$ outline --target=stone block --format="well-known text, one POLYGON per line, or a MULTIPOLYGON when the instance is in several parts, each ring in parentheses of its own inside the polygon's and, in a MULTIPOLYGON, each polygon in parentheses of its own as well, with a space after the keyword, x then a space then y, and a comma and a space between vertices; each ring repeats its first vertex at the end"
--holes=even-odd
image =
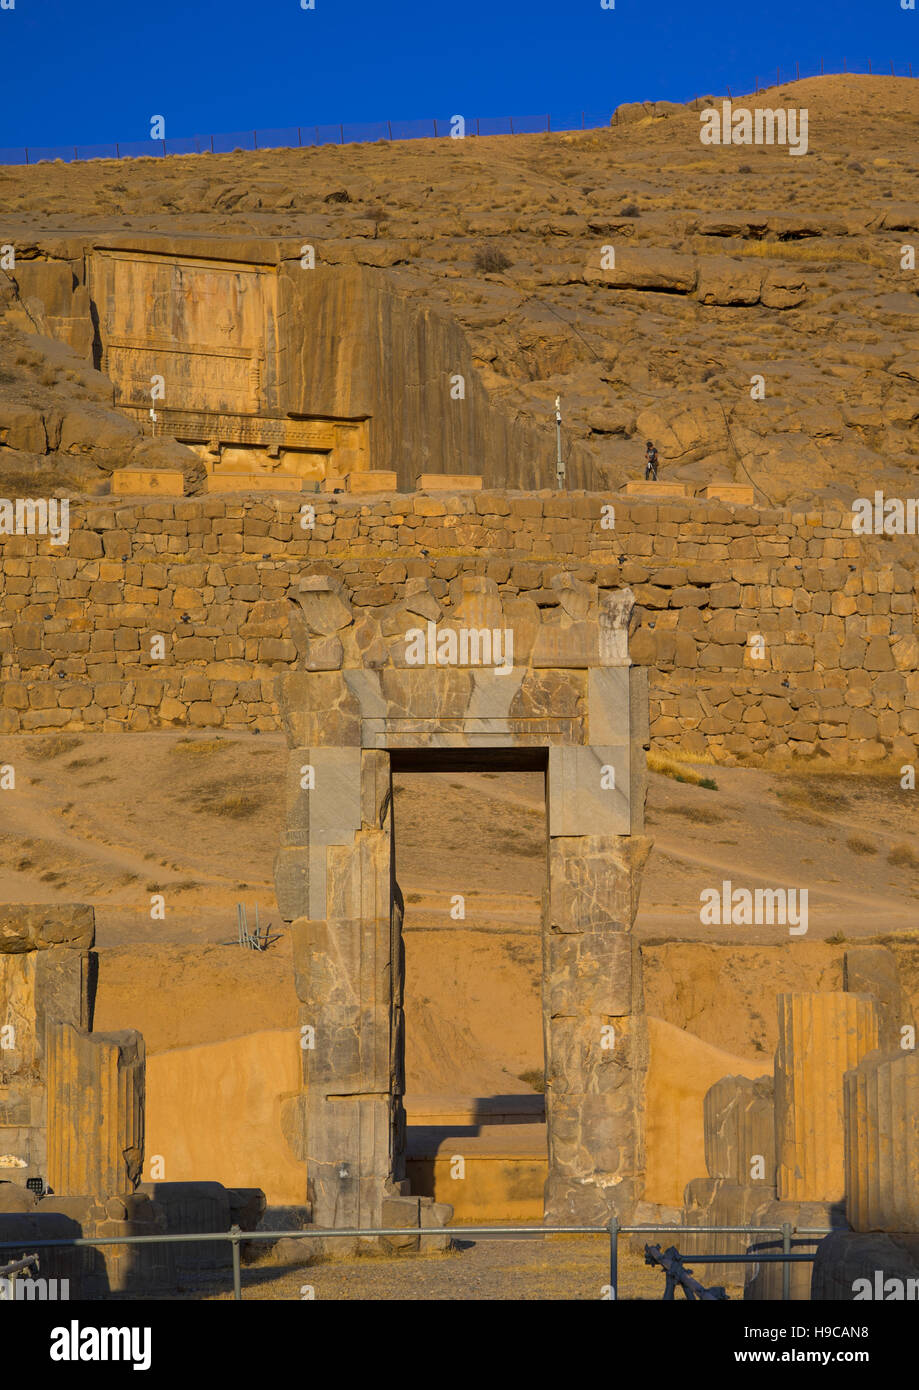
POLYGON ((742 1076, 726 1076, 707 1091, 704 1099, 705 1151, 707 1171, 710 1177, 724 1179, 736 1184, 747 1185, 753 1181, 752 1169, 754 1158, 762 1159, 763 1181, 774 1188, 775 1182, 775 1126, 773 1077, 765 1076, 753 1080, 742 1076))
POLYGON ((46 1027, 53 1022, 65 1022, 76 1028, 88 1029, 93 1008, 92 987, 94 981, 93 960, 88 952, 54 948, 36 954, 34 960, 34 1008, 37 1040, 42 1047, 46 1027))
MULTIPOLYGON (((241 1207, 238 1194, 216 1182, 151 1182, 141 1184, 137 1193, 147 1197, 159 1207, 165 1218, 165 1232, 170 1235, 229 1231, 231 1224, 240 1224, 242 1229, 252 1230, 254 1226, 235 1221, 241 1207)), ((215 1242, 184 1242, 175 1244, 172 1248, 178 1278, 222 1272, 232 1267, 232 1255, 229 1243, 215 1242)), ((259 1204, 257 1198, 252 1207, 252 1214, 258 1212, 259 1204)), ((264 1208, 264 1194, 259 1193, 262 1212, 264 1208)))
POLYGON ((39 1199, 35 1192, 24 1185, 9 1179, 0 1179, 0 1215, 7 1215, 11 1213, 24 1213, 34 1211, 38 1206, 39 1199))
MULTIPOLYGON (((99 1247, 104 1259, 106 1284, 109 1291, 115 1293, 145 1293, 175 1290, 177 1279, 174 1245, 155 1242, 136 1245, 115 1244, 99 1247)), ((87 1234, 104 1237, 161 1235, 167 1233, 167 1222, 164 1210, 145 1193, 135 1191, 118 1198, 108 1199, 101 1210, 97 1204, 93 1209, 93 1220, 86 1226, 87 1234)))
POLYGON ((282 845, 276 853, 273 868, 273 873, 276 899, 282 919, 289 922, 297 918, 310 916, 310 885, 319 877, 324 878, 325 848, 321 847, 311 855, 309 846, 297 843, 293 845, 282 845))
POLYGON ((897 1049, 901 1044, 903 1028, 915 1023, 909 1000, 901 986, 896 958, 888 948, 872 946, 851 946, 846 949, 844 957, 844 988, 850 992, 867 995, 873 998, 878 1012, 880 1048, 885 1051, 897 1049))
POLYGON ((637 910, 641 871, 651 849, 651 841, 639 836, 595 837, 583 837, 550 839, 549 864, 548 925, 550 929, 565 932, 584 932, 615 925, 626 928, 631 927, 637 910))
POLYGON ((418 491, 477 491, 483 488, 483 475, 422 473, 417 477, 416 484, 418 491))
POLYGON ((919 1301, 919 1235, 876 1233, 867 1234, 841 1231, 826 1237, 817 1247, 810 1288, 810 1301, 919 1301))
POLYGON ((591 668, 588 672, 587 681, 589 743, 596 746, 631 743, 630 706, 630 683, 633 672, 641 668, 607 666, 591 668))
POLYGON ((755 489, 751 486, 736 484, 717 483, 703 487, 701 495, 706 499, 711 500, 715 499, 743 506, 755 506, 755 489))
MULTIPOLYGON (((75 1215, 65 1209, 69 1203, 51 1198, 42 1201, 37 1209, 4 1212, 0 1208, 0 1242, 16 1242, 12 1249, 2 1251, 2 1264, 35 1252, 35 1240, 78 1239, 93 1230, 89 1215, 90 1204, 86 1198, 79 1203, 75 1215)), ((60 1298, 72 1300, 104 1296, 109 1291, 104 1254, 101 1248, 59 1246, 41 1248, 39 1277, 57 1281, 56 1292, 60 1298)))
POLYGON ((207 475, 206 490, 208 494, 271 492, 303 492, 303 482, 299 477, 277 473, 242 473, 214 472, 207 475))
POLYGON ((596 266, 592 259, 584 273, 585 283, 598 283, 616 288, 655 290, 676 293, 689 293, 696 287, 697 267, 695 257, 680 253, 654 248, 633 249, 628 247, 617 253, 615 266, 604 268, 596 266))
MULTIPOLYGON (((765 1202, 755 1211, 751 1224, 767 1227, 780 1227, 787 1222, 798 1230, 846 1231, 847 1227, 841 1204, 835 1203, 809 1202, 800 1203, 775 1200, 765 1202)), ((783 1265, 780 1261, 747 1265, 744 1301, 780 1301, 783 1296, 783 1265)), ((789 1301, 810 1301, 812 1265, 807 1261, 789 1263, 789 1301)), ((782 1234, 764 1231, 762 1235, 751 1241, 747 1248, 750 1253, 755 1254, 754 1246, 759 1246, 766 1253, 782 1253, 782 1234)), ((792 1233, 792 1253, 817 1253, 825 1236, 810 1236, 792 1233)))
MULTIPOLYGON (((647 668, 632 666, 628 668, 630 745, 629 752, 630 778, 630 806, 631 834, 643 835, 645 827, 645 811, 648 783, 647 751, 650 747, 649 700, 649 674, 647 668)), ((604 739, 608 743, 614 740, 604 739)))
POLYGON ((601 590, 599 596, 598 628, 599 642, 598 658, 600 666, 628 666, 630 662, 628 651, 628 632, 630 619, 635 603, 634 595, 629 587, 615 591, 601 590))
POLYGON ((305 1143, 313 1217, 316 1226, 366 1227, 380 1225, 386 1188, 393 1175, 394 1163, 392 1098, 388 1096, 342 1096, 319 1097, 308 1093, 306 1104, 306 1128, 305 1143))
POLYGON ((94 943, 94 909, 88 904, 1 904, 0 909, 0 954, 47 949, 52 946, 65 946, 80 950, 88 949, 94 943))
POLYGON ((586 622, 571 622, 567 625, 543 623, 537 631, 532 650, 531 665, 535 668, 571 668, 584 669, 600 665, 600 635, 598 623, 586 622))
POLYGON ((361 745, 361 711, 359 703, 346 684, 343 671, 322 672, 286 672, 278 678, 275 690, 281 719, 290 745, 315 748, 329 746, 361 745))
MULTIPOLYGON (((683 1218, 688 1225, 711 1226, 744 1226, 753 1224, 764 1202, 774 1199, 774 1189, 769 1182, 739 1184, 726 1177, 696 1178, 687 1185, 683 1218)), ((679 1235, 678 1247, 682 1253, 690 1256, 703 1253, 720 1254, 745 1254, 751 1237, 738 1233, 708 1232, 693 1236, 679 1235)), ((734 1264, 713 1264, 697 1268, 696 1275, 705 1286, 720 1283, 744 1284, 749 1266, 734 1264)))
POLYGON ((176 470, 128 469, 115 469, 111 477, 111 492, 118 495, 135 496, 184 496, 185 481, 183 472, 176 470))
POLYGON ((398 484, 396 471, 387 470, 366 470, 350 472, 347 476, 346 481, 347 492, 351 494, 370 494, 396 492, 398 484))
POLYGON ((624 741, 615 746, 597 747, 550 747, 548 785, 548 832, 551 837, 590 835, 628 835, 631 827, 629 808, 630 780, 628 741, 624 741))
POLYGON ((395 1080, 389 1012, 393 1004, 393 976, 390 961, 390 923, 388 918, 318 921, 300 918, 291 927, 296 994, 301 1003, 300 1022, 314 1029, 314 1047, 303 1051, 304 1080, 326 1089, 332 1084, 340 1094, 388 1091, 395 1080))
MULTIPOLYGON (((300 843, 315 845, 348 844, 361 826, 361 751, 359 747, 329 748, 302 748, 295 749, 288 755, 286 781, 286 831, 289 839, 295 833, 304 836, 300 843)), ((323 917, 327 914, 324 909, 311 915, 323 917)))
POLYGON ((631 934, 625 931, 601 930, 581 934, 551 933, 546 943, 547 975, 543 988, 547 996, 548 1013, 553 1020, 565 1016, 582 1019, 593 1034, 593 1041, 598 1051, 602 1045, 600 1020, 623 1016, 632 1011, 632 957, 633 945, 631 934))
POLYGON ((354 616, 350 599, 344 585, 334 576, 312 575, 302 578, 298 584, 292 587, 292 596, 300 606, 307 631, 314 636, 329 637, 339 633, 353 622, 354 616))
POLYGON ((650 499, 675 497, 682 498, 688 498, 692 496, 692 486, 682 482, 648 481, 632 481, 625 484, 621 491, 628 496, 642 496, 650 499))

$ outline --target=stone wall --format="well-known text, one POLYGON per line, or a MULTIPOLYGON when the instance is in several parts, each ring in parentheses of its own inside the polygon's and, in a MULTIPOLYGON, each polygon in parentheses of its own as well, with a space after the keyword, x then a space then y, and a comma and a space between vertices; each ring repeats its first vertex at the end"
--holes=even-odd
POLYGON ((634 663, 650 666, 652 745, 723 759, 820 754, 839 762, 912 761, 919 745, 919 630, 914 612, 919 578, 914 538, 857 537, 847 513, 804 514, 697 501, 647 502, 617 495, 542 492, 396 493, 367 499, 340 495, 133 502, 93 499, 71 503, 69 544, 55 547, 47 537, 0 535, 0 734, 54 728, 99 731, 184 726, 266 731, 280 727, 273 680, 298 657, 289 633, 289 587, 308 571, 339 574, 356 608, 393 622, 408 583, 441 613, 449 607, 449 582, 462 572, 496 580, 503 599, 526 597, 544 610, 558 604, 551 577, 564 570, 606 589, 629 585, 637 598, 629 649, 634 663), (301 507, 316 507, 312 528, 301 527, 301 507), (152 657, 150 638, 164 638, 164 658, 152 657), (762 659, 751 639, 763 637, 762 659))

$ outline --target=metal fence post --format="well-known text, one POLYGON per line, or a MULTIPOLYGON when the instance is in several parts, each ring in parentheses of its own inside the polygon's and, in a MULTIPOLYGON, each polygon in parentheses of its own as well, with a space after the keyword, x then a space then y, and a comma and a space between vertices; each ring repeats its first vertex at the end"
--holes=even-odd
POLYGON ((239 1239, 240 1227, 235 1223, 230 1229, 232 1240, 233 1280, 234 1291, 233 1295, 234 1301, 242 1301, 241 1288, 240 1257, 239 1239))
POLYGON ((618 1297, 618 1247, 619 1225, 618 1216, 613 1216, 609 1223, 610 1247, 610 1301, 616 1301, 618 1297))
MULTIPOLYGON (((790 1286, 791 1266, 789 1260, 784 1260, 782 1268, 782 1301, 790 1301, 790 1286)), ((782 1224, 783 1252, 787 1256, 791 1251, 791 1241, 792 1227, 790 1223, 786 1222, 782 1224)))

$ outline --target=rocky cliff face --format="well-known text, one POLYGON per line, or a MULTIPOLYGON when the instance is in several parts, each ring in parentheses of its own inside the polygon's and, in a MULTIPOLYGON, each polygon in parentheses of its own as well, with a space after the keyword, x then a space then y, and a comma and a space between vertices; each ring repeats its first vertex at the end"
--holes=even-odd
POLYGON ((86 423, 61 442, 54 413, 85 388, 65 378, 80 365, 62 360, 55 384, 53 351, 35 332, 66 339, 83 363, 89 354, 84 247, 157 232, 175 247, 182 237, 238 236, 252 248, 264 237, 287 239, 307 317, 289 322, 296 339, 291 378, 313 411, 374 406, 380 466, 395 467, 403 487, 416 470, 477 471, 496 484, 530 486, 553 475, 552 402, 562 393, 566 447, 575 484, 616 486, 639 471, 646 438, 655 439, 666 478, 753 481, 773 503, 852 499, 866 478, 893 496, 910 487, 919 405, 916 245, 915 161, 909 138, 919 107, 919 87, 907 79, 850 76, 812 79, 734 102, 809 110, 809 149, 800 159, 781 146, 706 146, 700 142, 700 110, 660 103, 625 111, 608 131, 295 150, 0 170, 5 243, 16 248, 16 268, 0 276, 0 294, 21 299, 0 325, 0 366, 7 377, 0 407, 0 474, 30 475, 43 457, 41 431, 63 477, 92 476, 95 448, 134 451, 141 436, 119 437, 113 419, 95 442, 86 423), (310 282, 293 259, 312 245, 318 271, 310 282), (449 377, 466 376, 467 410, 450 398, 449 377), (12 405, 24 402, 42 417, 12 417, 12 405), (82 229, 78 238, 60 234, 61 224, 82 229))

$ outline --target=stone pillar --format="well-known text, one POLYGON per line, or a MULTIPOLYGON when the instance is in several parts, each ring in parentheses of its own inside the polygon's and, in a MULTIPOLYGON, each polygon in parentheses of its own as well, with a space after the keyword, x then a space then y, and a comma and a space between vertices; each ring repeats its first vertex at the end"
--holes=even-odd
POLYGON ((757 1182, 773 1187, 775 1170, 775 1133, 773 1079, 769 1076, 752 1079, 741 1076, 725 1076, 708 1090, 704 1099, 704 1140, 707 1173, 712 1178, 723 1178, 742 1185, 757 1182), (753 1165, 756 1157, 762 1159, 763 1172, 754 1177, 753 1165))
POLYGON ((91 906, 82 904, 0 904, 0 1178, 24 1186, 30 1178, 48 1182, 47 1162, 46 1031, 51 1023, 60 1021, 88 1029, 91 1018, 91 948, 94 938, 94 914, 91 906))
POLYGON ((775 1096, 777 1195, 781 1201, 839 1202, 845 1195, 843 1075, 878 1045, 878 1019, 874 1001, 864 996, 841 992, 784 994, 778 996, 779 1041, 776 1053, 775 1096))
POLYGON ((63 1196, 89 1194, 102 1199, 133 1193, 139 1182, 143 1163, 144 1135, 145 1055, 143 1037, 133 1029, 107 1034, 88 1034, 67 1024, 51 1024, 47 1030, 48 1180, 54 1193, 63 1196))
POLYGON ((357 826, 349 844, 313 842, 312 833, 327 825, 319 783, 311 794, 308 900, 313 915, 300 917, 292 924, 296 991, 301 1004, 300 1027, 307 1030, 303 1049, 302 1154, 307 1163, 314 1223, 324 1227, 379 1225, 384 1197, 396 1194, 404 1172, 404 1038, 401 897, 394 888, 390 768, 388 752, 332 749, 357 755, 357 826))
POLYGON ((637 1179, 642 1166, 640 1107, 648 1050, 642 1016, 634 1011, 634 945, 630 931, 637 906, 639 876, 650 846, 643 838, 620 836, 550 837, 550 883, 544 927, 544 1023, 549 1174, 545 1195, 547 1221, 607 1221, 612 1214, 626 1214, 637 1195, 637 1179))
MULTIPOLYGON (((691 1180, 684 1192, 684 1219, 688 1225, 742 1226, 752 1224, 759 1208, 775 1195, 775 1153, 773 1079, 770 1075, 754 1079, 741 1076, 725 1076, 708 1089, 704 1098, 704 1134, 707 1177, 691 1180)), ((747 1236, 723 1232, 692 1237, 681 1237, 680 1249, 687 1253, 741 1254, 747 1249, 747 1236)), ((708 1265, 703 1283, 738 1282, 743 1278, 742 1267, 727 1265, 708 1265)))
POLYGON ((845 1152, 847 1219, 855 1232, 919 1233, 919 1053, 912 1051, 889 1055, 877 1052, 865 1058, 845 1076, 845 1152))

